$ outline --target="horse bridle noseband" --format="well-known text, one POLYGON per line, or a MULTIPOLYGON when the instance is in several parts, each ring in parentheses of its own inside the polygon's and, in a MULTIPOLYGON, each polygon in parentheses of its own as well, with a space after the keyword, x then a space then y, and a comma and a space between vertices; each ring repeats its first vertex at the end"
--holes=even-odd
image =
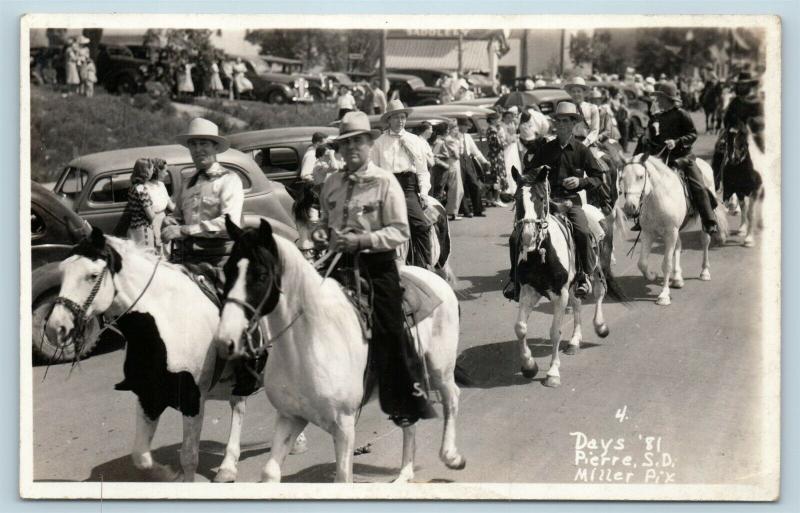
MULTIPOLYGON (((546 236, 548 227, 548 219, 550 215, 550 187, 549 180, 545 178, 545 187, 544 209, 542 217, 534 219, 520 219, 515 222, 514 227, 533 224, 536 231, 535 239, 530 246, 532 249, 527 251, 538 251, 543 264, 546 258, 546 249, 542 245, 546 236)), ((526 253, 526 248, 520 244, 519 250, 520 254, 526 253)))

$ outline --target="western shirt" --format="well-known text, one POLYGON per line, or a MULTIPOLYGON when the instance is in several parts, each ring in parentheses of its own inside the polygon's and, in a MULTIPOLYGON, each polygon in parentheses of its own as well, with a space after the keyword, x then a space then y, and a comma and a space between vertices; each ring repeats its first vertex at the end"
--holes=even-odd
POLYGON ((593 144, 598 140, 600 127, 600 116, 597 106, 584 101, 580 104, 579 109, 586 127, 588 130, 584 143, 585 146, 589 146, 593 144))
POLYGON ((330 239, 332 244, 336 242, 337 232, 352 231, 361 235, 361 246, 365 252, 380 252, 392 250, 409 240, 410 234, 405 197, 399 183, 391 173, 370 162, 354 172, 339 171, 330 175, 323 185, 320 197, 321 209, 321 226, 330 230, 330 239))
POLYGON ((420 192, 427 195, 431 187, 428 166, 428 150, 421 138, 404 130, 396 134, 389 131, 385 132, 374 142, 371 153, 371 160, 377 166, 394 174, 405 172, 414 172, 417 176, 420 192))
POLYGON ((690 155, 693 144, 697 138, 697 133, 693 122, 687 111, 674 107, 651 116, 648 126, 648 134, 649 138, 645 143, 645 148, 650 154, 660 156, 670 164, 676 159, 690 155), (667 140, 675 140, 675 147, 671 150, 665 148, 667 140))
POLYGON ((244 199, 244 193, 241 178, 233 171, 227 169, 215 162, 209 168, 186 180, 184 187, 176 199, 176 207, 175 217, 184 225, 188 227, 189 236, 203 238, 227 238, 227 232, 225 228, 225 215, 229 214, 234 224, 241 225, 244 199), (188 186, 196 175, 198 180, 192 185, 188 186))
POLYGON ((475 143, 470 134, 466 133, 459 133, 459 139, 461 140, 463 152, 464 152, 465 156, 472 156, 476 158, 482 165, 489 166, 490 164, 475 143))
POLYGON ((313 176, 313 170, 317 159, 316 156, 316 147, 313 145, 311 145, 304 154, 302 158, 301 165, 301 169, 298 177, 302 180, 311 180, 313 176))
POLYGON ((549 141, 541 140, 526 168, 526 173, 532 172, 537 168, 544 165, 550 166, 547 176, 551 189, 551 195, 552 199, 570 200, 577 205, 582 204, 578 193, 581 189, 591 190, 599 186, 603 181, 603 172, 589 149, 579 142, 572 139, 563 147, 557 138, 549 141), (573 189, 566 189, 562 184, 563 180, 570 177, 575 177, 579 179, 579 186, 573 189))

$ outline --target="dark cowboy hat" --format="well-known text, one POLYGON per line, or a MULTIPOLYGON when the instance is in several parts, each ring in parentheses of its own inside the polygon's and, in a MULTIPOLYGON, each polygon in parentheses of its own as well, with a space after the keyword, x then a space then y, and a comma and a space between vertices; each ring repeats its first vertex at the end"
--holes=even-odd
POLYGON ((673 83, 664 81, 659 83, 655 84, 654 89, 654 93, 660 95, 664 96, 674 101, 681 100, 681 98, 677 88, 673 83))
POLYGON ((753 77, 751 73, 746 71, 744 71, 739 73, 737 77, 734 81, 735 85, 745 85, 752 86, 756 85, 759 81, 758 79, 753 77))

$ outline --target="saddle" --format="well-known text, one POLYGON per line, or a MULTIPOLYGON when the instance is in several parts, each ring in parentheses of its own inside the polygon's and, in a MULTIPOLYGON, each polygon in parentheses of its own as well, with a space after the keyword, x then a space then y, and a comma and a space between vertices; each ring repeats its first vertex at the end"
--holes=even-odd
MULTIPOLYGON (((687 207, 686 223, 696 215, 699 213, 697 208, 692 198, 686 177, 685 172, 680 165, 671 167, 677 174, 681 183, 687 207)), ((704 188, 709 198, 712 210, 716 208, 718 203, 715 193, 706 187, 704 188)))

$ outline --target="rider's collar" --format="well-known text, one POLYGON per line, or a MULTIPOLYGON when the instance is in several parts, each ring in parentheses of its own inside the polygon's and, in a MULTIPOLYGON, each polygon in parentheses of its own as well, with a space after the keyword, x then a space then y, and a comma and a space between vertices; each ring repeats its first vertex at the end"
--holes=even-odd
POLYGON ((390 129, 387 133, 388 133, 389 136, 398 138, 403 136, 403 135, 407 133, 404 128, 403 130, 402 128, 399 132, 395 132, 390 129))
POLYGON ((218 162, 214 162, 209 167, 201 172, 210 178, 220 177, 228 172, 223 166, 221 166, 218 162))
POLYGON ((374 179, 376 166, 369 160, 367 163, 363 165, 357 170, 352 172, 345 169, 344 172, 346 179, 356 183, 363 183, 368 182, 374 179))

